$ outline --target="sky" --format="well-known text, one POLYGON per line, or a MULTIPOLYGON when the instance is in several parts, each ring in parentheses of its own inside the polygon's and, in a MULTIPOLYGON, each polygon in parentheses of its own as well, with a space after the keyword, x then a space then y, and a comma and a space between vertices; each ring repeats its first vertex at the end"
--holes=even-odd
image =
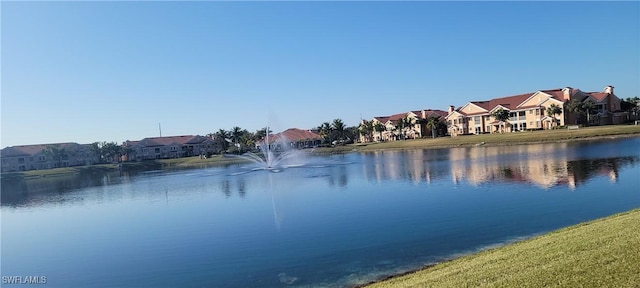
POLYGON ((0 64, 1 146, 74 142, 84 144, 99 141, 120 142, 159 136, 161 126, 162 136, 203 135, 236 126, 253 132, 268 125, 276 132, 291 128, 310 129, 339 118, 348 126, 355 126, 363 119, 425 109, 447 110, 448 105, 461 106, 468 102, 569 86, 586 91, 602 91, 606 85, 615 85, 615 94, 622 98, 640 96, 640 2, 443 2, 421 1, 395 2, 343 2, 337 1, 303 2, 154 2, 23 2, 1 1, 0 64))

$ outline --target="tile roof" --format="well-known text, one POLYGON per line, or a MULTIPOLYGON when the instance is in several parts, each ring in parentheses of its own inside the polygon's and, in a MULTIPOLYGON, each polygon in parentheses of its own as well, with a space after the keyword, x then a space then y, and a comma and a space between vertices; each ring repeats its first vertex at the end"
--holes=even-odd
POLYGON ((603 101, 609 94, 604 92, 587 92, 587 94, 591 96, 591 97, 595 99, 599 102, 603 101))
POLYGON ((514 109, 521 103, 527 99, 536 92, 530 92, 532 93, 528 93, 511 96, 492 99, 489 102, 489 111, 500 105, 506 108, 511 110, 514 109))
POLYGON ((129 146, 140 145, 146 147, 162 146, 175 145, 198 144, 203 142, 210 138, 198 135, 184 135, 182 136, 178 136, 156 137, 151 137, 145 138, 139 141, 129 141, 129 146))
POLYGON ((322 138, 321 136, 315 133, 308 130, 303 130, 295 128, 291 128, 277 134, 278 135, 285 138, 289 140, 294 140, 294 141, 310 139, 313 140, 321 140, 322 138))
POLYGON ((13 156, 26 156, 38 154, 47 149, 47 147, 52 145, 56 145, 62 148, 69 149, 67 148, 82 146, 82 145, 77 143, 71 142, 65 143, 59 143, 43 144, 25 145, 13 146, 2 149, 2 156, 8 157, 13 156))
MULTIPOLYGON (((488 101, 473 101, 469 102, 482 108, 488 111, 490 111, 500 105, 510 110, 514 110, 520 104, 526 100, 536 92, 530 92, 532 93, 527 93, 511 96, 496 98, 492 99, 488 101)), ((475 115, 484 114, 487 112, 471 113, 466 113, 462 111, 462 107, 455 110, 462 114, 467 115, 475 115)))
MULTIPOLYGON (((296 128, 291 128, 276 134, 269 134, 269 142, 271 143, 279 141, 303 141, 308 139, 311 140, 322 140, 322 137, 320 135, 309 130, 304 130, 296 128)), ((265 139, 261 139, 263 140, 258 141, 259 144, 265 142, 265 139)))
MULTIPOLYGON (((553 89, 549 90, 541 90, 539 91, 550 95, 554 98, 558 100, 563 101, 564 99, 564 93, 562 90, 564 89, 553 89)), ((575 89, 571 89, 570 93, 571 95, 574 91, 575 93, 575 89)))

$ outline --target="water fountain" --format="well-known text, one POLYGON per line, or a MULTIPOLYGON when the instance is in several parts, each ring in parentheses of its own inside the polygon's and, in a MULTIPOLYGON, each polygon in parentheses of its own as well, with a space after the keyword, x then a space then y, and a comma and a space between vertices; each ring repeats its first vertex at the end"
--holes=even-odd
POLYGON ((289 147, 288 140, 281 135, 274 142, 270 141, 269 127, 267 127, 265 140, 259 144, 259 153, 248 152, 241 155, 237 155, 233 156, 236 157, 251 161, 251 162, 260 165, 252 170, 267 170, 271 172, 279 172, 284 168, 303 166, 305 164, 304 159, 304 152, 289 147), (296 162, 292 162, 292 160, 297 160, 296 162))

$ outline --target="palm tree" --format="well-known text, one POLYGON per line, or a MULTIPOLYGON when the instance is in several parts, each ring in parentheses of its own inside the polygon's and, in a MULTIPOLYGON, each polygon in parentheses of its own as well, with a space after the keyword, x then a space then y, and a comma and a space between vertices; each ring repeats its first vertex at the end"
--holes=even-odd
POLYGON ((591 101, 586 101, 588 102, 583 102, 583 109, 586 114, 587 118, 587 125, 591 124, 590 123, 590 115, 595 111, 596 107, 591 101))
MULTIPOLYGON (((580 101, 576 99, 572 99, 571 101, 567 101, 566 103, 566 107, 567 111, 569 111, 578 115, 580 115, 584 113, 584 107, 583 102, 580 101)), ((575 124, 579 124, 578 121, 578 117, 576 116, 575 120, 575 124)))
POLYGON ((56 144, 54 145, 47 145, 43 153, 47 156, 45 157, 52 159, 54 162, 54 168, 58 168, 62 167, 62 161, 63 159, 68 157, 68 154, 65 148, 66 147, 60 147, 60 145, 56 144))
MULTIPOLYGON (((583 102, 576 99, 574 99, 566 103, 566 110, 575 113, 579 115, 585 115, 587 120, 587 125, 590 121, 590 114, 594 111, 595 107, 595 105, 590 101, 583 102)), ((574 124, 578 124, 578 120, 576 116, 576 123, 574 124)))
MULTIPOLYGON (((509 111, 501 108, 499 108, 491 114, 496 120, 503 122, 508 123, 507 121, 509 118, 509 111)), ((503 130, 500 131, 503 132, 503 130)))
POLYGON ((432 138, 436 138, 436 130, 438 127, 440 123, 440 121, 439 117, 435 116, 429 116, 428 119, 424 119, 426 120, 426 127, 430 129, 432 134, 432 138))
POLYGON ((220 152, 226 151, 228 149, 229 143, 228 141, 229 137, 229 132, 223 129, 219 129, 219 131, 215 133, 216 135, 215 141, 216 145, 220 148, 220 152))
POLYGON ((554 120, 554 124, 557 128, 558 122, 558 121, 555 117, 555 115, 559 115, 562 114, 562 108, 559 106, 555 104, 551 104, 546 110, 547 115, 551 115, 551 116, 554 120))
POLYGON ((332 128, 330 123, 328 122, 323 122, 318 128, 319 134, 323 139, 325 142, 326 143, 330 143, 331 141, 331 136, 332 128))
POLYGON ((379 122, 376 122, 373 126, 373 130, 379 132, 379 140, 382 141, 382 131, 383 133, 386 129, 386 126, 383 124, 379 122))
POLYGON ((358 131, 360 132, 360 135, 364 136, 365 140, 365 142, 370 142, 372 141, 373 123, 372 121, 362 120, 362 121, 358 127, 358 131))
POLYGON ((345 125, 341 119, 334 119, 331 125, 332 130, 335 132, 338 141, 339 140, 344 140, 345 130, 346 126, 345 125))
POLYGON ((235 144, 237 145, 241 135, 242 135, 242 131, 243 132, 241 128, 237 126, 233 127, 230 133, 231 133, 231 137, 234 143, 235 144))
POLYGON ((268 128, 270 127, 265 127, 261 129, 256 131, 255 135, 254 133, 255 138, 254 140, 258 141, 266 137, 267 133, 272 133, 272 131, 268 128))

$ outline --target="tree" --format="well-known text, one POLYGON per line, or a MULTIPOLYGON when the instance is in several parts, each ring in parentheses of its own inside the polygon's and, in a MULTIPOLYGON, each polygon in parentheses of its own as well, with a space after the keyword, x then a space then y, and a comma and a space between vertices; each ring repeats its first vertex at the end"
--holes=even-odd
POLYGON ((380 132, 379 133, 379 138, 381 142, 382 140, 382 131, 383 133, 386 129, 386 126, 383 124, 379 122, 376 122, 373 126, 374 131, 380 132))
POLYGON ((632 98, 628 98, 621 100, 621 110, 628 112, 632 115, 634 116, 632 120, 638 120, 638 117, 640 113, 640 98, 636 96, 632 98))
POLYGON ((257 130, 254 135, 255 136, 254 140, 257 141, 259 141, 263 139, 267 136, 268 132, 270 134, 273 132, 268 128, 270 127, 264 127, 264 128, 257 130))
MULTIPOLYGON (((567 110, 571 112, 575 113, 579 115, 586 115, 587 121, 588 124, 590 120, 590 115, 594 112, 595 108, 595 105, 590 101, 583 102, 576 99, 572 99, 571 101, 567 102, 566 107, 567 110)), ((576 116, 576 123, 574 124, 580 124, 578 123, 578 119, 576 116)))
POLYGON ((65 147, 60 147, 59 143, 54 145, 47 145, 44 151, 43 152, 46 156, 48 158, 52 159, 54 162, 54 166, 55 168, 59 168, 63 166, 61 161, 68 159, 69 154, 66 150, 65 147))
POLYGON ((345 125, 341 119, 334 119, 331 125, 331 127, 332 129, 335 134, 336 140, 345 140, 345 130, 346 126, 345 125))
POLYGON ((426 119, 426 127, 430 129, 432 134, 432 138, 436 138, 436 132, 439 125, 441 121, 440 121, 439 117, 435 116, 430 116, 426 119))
POLYGON ((331 140, 332 129, 331 124, 328 122, 324 122, 319 127, 318 126, 319 134, 323 139, 325 143, 331 143, 332 139, 331 140))
POLYGON ((587 119, 587 124, 591 123, 590 122, 590 115, 594 113, 595 113, 596 107, 591 101, 585 101, 587 102, 583 102, 582 107, 583 113, 586 113, 587 119))
POLYGON ((558 119, 554 116, 562 114, 562 108, 559 106, 555 104, 551 104, 550 106, 546 108, 546 112, 548 116, 549 114, 554 120, 554 124, 557 128, 558 123, 558 119))
POLYGON ((98 160, 98 163, 110 163, 119 162, 120 157, 123 155, 126 150, 115 142, 109 142, 104 141, 100 142, 95 142, 90 145, 90 149, 96 156, 98 160))
POLYGON ((361 136, 365 137, 365 142, 371 142, 372 140, 373 134, 372 136, 373 130, 373 121, 362 120, 362 121, 358 127, 357 131, 358 130, 361 136))
POLYGON ((236 126, 234 127, 233 127, 230 133, 231 133, 231 138, 233 142, 236 146, 239 144, 239 140, 240 138, 243 134, 243 129, 237 126, 236 126))
POLYGON ((400 118, 395 125, 396 131, 397 129, 402 139, 405 140, 405 128, 411 126, 412 124, 412 120, 407 116, 400 118))
POLYGON ((215 146, 220 150, 218 151, 223 152, 227 150, 229 146, 229 141, 231 141, 229 138, 229 132, 223 129, 218 129, 220 130, 215 133, 215 138, 214 143, 215 141, 215 146))
MULTIPOLYGON (((567 111, 578 114, 579 115, 583 114, 583 106, 584 108, 583 102, 576 99, 572 99, 572 100, 567 102, 566 107, 567 111)), ((576 123, 574 124, 579 124, 578 121, 578 117, 576 117, 576 123)))
MULTIPOLYGON (((510 112, 509 111, 502 108, 499 108, 491 114, 497 121, 503 122, 509 124, 507 120, 509 119, 510 115, 509 116, 510 112)), ((501 132, 503 132, 502 129, 501 132)))

